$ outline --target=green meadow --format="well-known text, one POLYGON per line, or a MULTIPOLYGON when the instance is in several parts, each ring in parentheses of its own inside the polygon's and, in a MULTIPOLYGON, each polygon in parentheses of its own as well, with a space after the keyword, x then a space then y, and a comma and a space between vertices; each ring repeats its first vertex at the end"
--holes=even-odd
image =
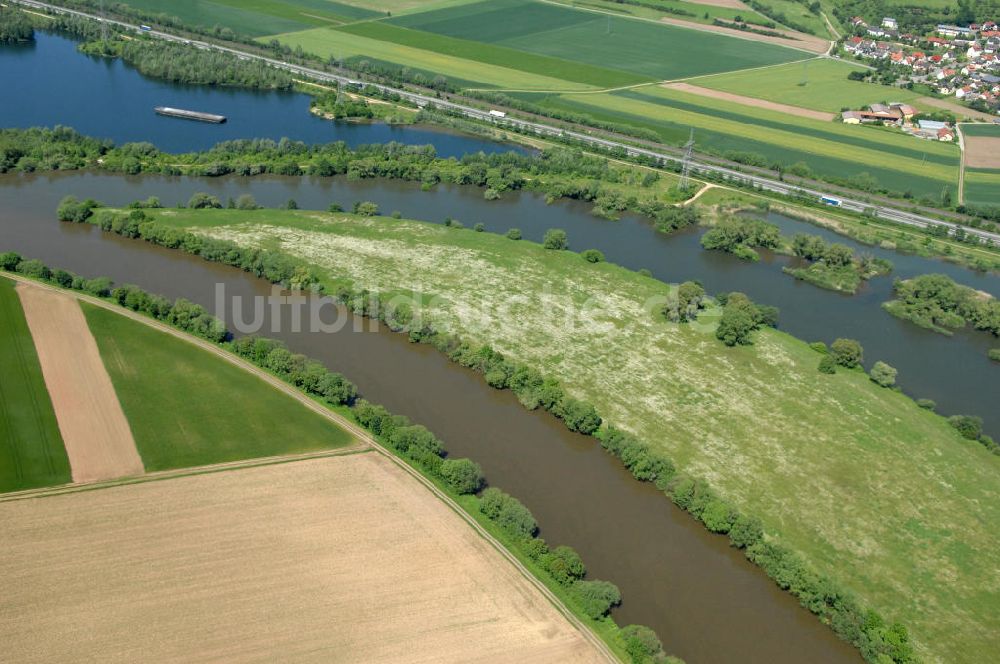
POLYGON ((916 195, 938 196, 945 186, 957 187, 959 152, 955 146, 919 140, 893 131, 810 119, 653 86, 613 93, 557 96, 520 95, 548 107, 584 113, 605 121, 649 129, 657 133, 664 143, 677 145, 685 142, 694 127, 696 149, 720 154, 753 153, 771 162, 781 162, 787 167, 801 162, 818 175, 847 180, 861 173, 869 173, 880 185, 899 192, 911 191, 916 195))
POLYGON ((70 467, 49 395, 44 380, 32 337, 12 281, 0 277, 0 493, 71 482, 70 467))
POLYGON ((818 58, 804 62, 787 64, 750 72, 735 72, 703 77, 689 82, 698 86, 809 109, 838 113, 844 108, 856 109, 873 103, 886 102, 914 103, 921 95, 910 91, 847 79, 848 73, 862 69, 848 62, 825 58, 818 58))
POLYGON ((979 444, 962 439, 944 418, 920 408, 905 394, 876 386, 862 371, 841 370, 831 377, 817 372, 820 356, 804 342, 771 328, 757 333, 753 346, 726 348, 714 337, 715 309, 690 325, 664 321, 656 305, 672 287, 608 263, 590 264, 575 252, 546 250, 534 243, 419 222, 279 210, 168 210, 150 212, 160 222, 250 246, 275 247, 317 268, 329 286, 341 281, 385 293, 407 293, 419 282, 423 289, 412 306, 424 308, 425 320, 474 342, 484 343, 561 381, 571 395, 592 402, 611 423, 630 430, 670 455, 683 470, 706 479, 726 498, 763 519, 768 535, 799 552, 814 568, 838 580, 889 619, 907 623, 922 658, 931 661, 990 661, 1000 628, 1000 546, 1000 460, 979 444), (517 312, 492 322, 466 316, 469 311, 506 311, 509 302, 517 302, 517 312))
POLYGON ((258 377, 190 343, 106 309, 81 303, 135 438, 136 445, 147 471, 174 469, 246 459, 338 448, 352 442, 348 433, 258 377))

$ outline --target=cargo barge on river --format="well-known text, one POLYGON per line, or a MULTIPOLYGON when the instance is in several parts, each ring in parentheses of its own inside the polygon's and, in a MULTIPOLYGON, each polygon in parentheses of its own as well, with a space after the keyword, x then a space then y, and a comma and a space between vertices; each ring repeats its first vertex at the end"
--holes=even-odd
POLYGON ((160 115, 204 122, 219 124, 226 122, 226 116, 175 108, 169 107, 159 106, 154 108, 155 112, 160 115))

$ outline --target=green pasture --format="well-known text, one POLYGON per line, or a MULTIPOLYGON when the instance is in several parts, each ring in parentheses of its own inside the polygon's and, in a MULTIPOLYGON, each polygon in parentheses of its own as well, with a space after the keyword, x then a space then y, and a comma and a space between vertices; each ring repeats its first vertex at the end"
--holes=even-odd
POLYGON ((978 443, 965 440, 940 416, 921 408, 901 392, 878 387, 861 371, 841 370, 831 377, 817 372, 820 356, 803 341, 771 328, 757 333, 753 347, 726 348, 714 337, 714 309, 692 324, 668 324, 649 303, 668 294, 670 286, 608 263, 590 264, 573 252, 545 250, 538 244, 420 222, 278 210, 238 211, 180 210, 151 212, 158 221, 251 246, 270 246, 313 264, 329 284, 342 281, 383 293, 409 292, 418 282, 424 288, 414 306, 425 307, 424 320, 490 346, 561 381, 571 395, 592 402, 611 423, 630 430, 675 459, 680 469, 708 480, 724 497, 763 519, 768 535, 799 552, 816 570, 835 578, 888 618, 906 623, 924 661, 982 662, 992 660, 1000 621, 1000 461, 978 443), (461 314, 470 311, 502 311, 509 302, 519 302, 517 313, 485 324, 461 314))
POLYGON ((954 146, 924 141, 886 130, 813 120, 652 86, 613 93, 556 96, 522 95, 537 103, 554 108, 584 113, 597 119, 654 130, 666 144, 682 144, 689 138, 691 128, 695 129, 696 149, 722 154, 729 152, 755 153, 788 166, 802 162, 819 175, 848 179, 867 172, 882 185, 897 191, 911 191, 915 194, 937 196, 945 186, 957 186, 959 151, 954 146))
POLYGON ((71 482, 69 462, 65 451, 55 415, 44 381, 33 340, 12 281, 0 277, 0 493, 71 482))
POLYGON ((1000 169, 969 169, 965 170, 964 197, 966 203, 984 205, 1000 205, 1000 169))
POLYGON ((593 90, 593 86, 568 81, 501 66, 497 66, 391 42, 326 28, 316 28, 277 36, 280 41, 292 47, 301 46, 304 51, 326 57, 332 56, 340 60, 352 58, 386 62, 413 69, 428 72, 431 76, 442 75, 454 83, 468 87, 496 87, 529 90, 593 90))
POLYGON ((620 15, 646 19, 658 20, 662 18, 673 19, 705 24, 711 24, 715 18, 732 21, 739 15, 745 20, 760 24, 770 20, 750 8, 742 9, 700 4, 683 0, 658 0, 655 6, 626 4, 612 0, 552 0, 561 4, 580 9, 593 11, 610 12, 620 15))
POLYGON ((192 344, 111 311, 83 303, 83 309, 132 430, 147 472, 341 447, 353 440, 348 433, 253 375, 192 344))
POLYGON ((690 81, 693 85, 809 109, 838 113, 844 108, 857 109, 874 103, 887 102, 899 102, 913 104, 921 95, 912 91, 847 79, 848 73, 862 69, 853 63, 823 57, 802 62, 782 65, 756 71, 736 72, 707 76, 690 81))
MULTIPOLYGON (((624 17, 605 15, 532 0, 490 0, 389 19, 390 23, 446 38, 468 40, 583 64, 628 72, 635 76, 662 80, 787 62, 803 57, 803 52, 780 46, 624 17)), ((500 60, 493 63, 517 66, 513 63, 500 60)), ((506 51, 499 51, 496 57, 506 57, 506 51)))

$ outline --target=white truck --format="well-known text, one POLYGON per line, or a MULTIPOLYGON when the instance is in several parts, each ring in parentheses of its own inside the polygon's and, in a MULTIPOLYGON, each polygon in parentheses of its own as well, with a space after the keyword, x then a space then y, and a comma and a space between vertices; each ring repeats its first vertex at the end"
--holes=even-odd
POLYGON ((489 112, 490 116, 501 119, 506 117, 506 113, 492 108, 489 112))

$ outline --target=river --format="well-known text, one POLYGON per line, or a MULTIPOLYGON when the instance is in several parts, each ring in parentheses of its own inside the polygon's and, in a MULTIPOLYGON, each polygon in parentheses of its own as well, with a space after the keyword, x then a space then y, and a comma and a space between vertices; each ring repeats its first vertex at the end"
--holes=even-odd
MULTIPOLYGON (((478 376, 449 362, 440 353, 383 330, 361 334, 346 331, 331 335, 279 333, 294 350, 313 356, 351 378, 367 397, 430 427, 454 454, 479 460, 490 482, 521 498, 537 517, 547 541, 572 545, 581 553, 593 577, 611 580, 621 588, 625 602, 614 613, 616 621, 649 624, 661 637, 669 650, 690 662, 858 662, 861 658, 732 548, 676 508, 651 486, 638 483, 590 438, 574 435, 548 414, 525 411, 510 393, 491 390, 478 376)), ((99 231, 89 226, 61 224, 54 219, 55 206, 64 195, 91 196, 116 206, 155 194, 167 204, 185 201, 198 190, 225 198, 250 192, 262 205, 277 206, 294 197, 302 208, 323 209, 335 200, 346 207, 358 200, 374 200, 385 211, 438 222, 449 216, 499 232, 515 225, 536 241, 551 226, 567 229, 573 249, 600 248, 612 262, 636 269, 646 267, 663 280, 701 279, 710 292, 740 289, 755 299, 782 307, 782 329, 809 340, 850 336, 863 341, 868 361, 883 359, 900 369, 901 384, 912 394, 936 399, 945 411, 982 414, 993 432, 1000 428, 1000 414, 995 412, 997 368, 986 361, 987 335, 968 333, 949 339, 887 316, 878 306, 891 292, 891 279, 876 279, 854 298, 798 282, 779 270, 790 259, 767 255, 759 265, 699 249, 699 228, 667 236, 656 233, 647 221, 630 215, 614 223, 592 217, 584 205, 569 202, 546 206, 542 197, 525 192, 487 203, 478 189, 444 186, 423 193, 417 183, 274 177, 247 179, 109 175, 84 173, 0 177, 0 250, 12 250, 85 275, 104 275, 173 297, 182 296, 212 307, 216 283, 226 283, 228 295, 268 293, 269 285, 229 268, 99 231)), ((17 126, 16 117, 34 118, 30 124, 71 124, 84 131, 121 140, 190 141, 189 147, 205 147, 194 134, 177 137, 190 124, 145 115, 130 139, 115 135, 116 123, 96 118, 105 131, 77 124, 72 103, 55 120, 43 114, 44 106, 58 95, 42 86, 28 109, 0 106, 0 126, 17 126)), ((942 271, 974 287, 1000 295, 1000 280, 949 264, 876 250, 895 262, 898 276, 942 271)), ((162 102, 223 112, 222 106, 200 107, 186 94, 202 95, 204 90, 166 86, 179 97, 162 102)), ((802 223, 771 215, 785 232, 827 233, 802 223)), ((381 125, 351 125, 361 143, 377 141, 381 125)), ((117 63, 96 62, 101 69, 118 69, 123 81, 150 83, 117 63)), ((322 122, 324 132, 340 132, 343 126, 317 120, 296 109, 296 123, 322 122)), ((117 100, 130 98, 132 82, 107 94, 117 100)), ((33 49, 16 49, 17 58, 45 53, 46 41, 33 49)), ((260 128, 263 136, 289 135, 280 124, 260 128)), ((474 150, 482 149, 483 140, 461 137, 474 150)), ((257 96, 241 101, 247 115, 257 96)), ((33 76, 59 76, 41 67, 33 76)), ((6 51, 0 48, 0 72, 4 72, 6 51)), ((76 54, 65 54, 71 60, 93 61, 76 54)))
POLYGON ((440 156, 449 157, 477 151, 493 152, 525 149, 430 126, 389 125, 377 122, 331 122, 309 113, 309 95, 284 91, 260 91, 202 86, 182 85, 146 78, 120 60, 81 55, 76 49, 78 41, 52 33, 36 32, 36 42, 0 47, 0 79, 3 83, 4 101, 0 107, 0 127, 69 126, 88 136, 113 139, 116 143, 150 141, 163 151, 178 152, 205 150, 222 141, 240 138, 287 138, 312 143, 343 141, 351 146, 394 141, 418 145, 433 144, 440 156), (168 106, 225 115, 228 122, 219 125, 154 115, 155 106, 168 106))

